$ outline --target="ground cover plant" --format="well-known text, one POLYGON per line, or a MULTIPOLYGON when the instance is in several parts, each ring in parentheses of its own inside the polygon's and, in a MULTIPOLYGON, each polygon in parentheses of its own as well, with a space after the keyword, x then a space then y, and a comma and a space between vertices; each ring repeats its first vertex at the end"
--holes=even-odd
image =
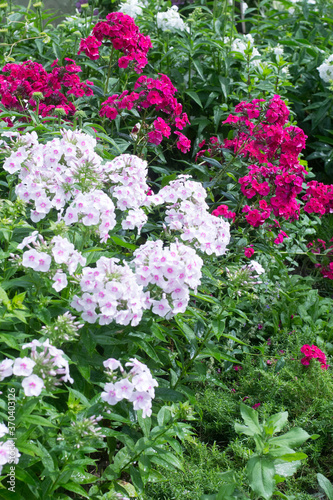
POLYGON ((0 3, 0 46, 0 193, 0 318, 0 499, 196 499, 200 500, 332 498, 332 464, 333 244, 331 164, 332 3, 319 1, 195 2, 175 5, 157 0, 107 3, 78 1, 75 15, 62 19, 38 2, 25 7, 11 2, 0 3))

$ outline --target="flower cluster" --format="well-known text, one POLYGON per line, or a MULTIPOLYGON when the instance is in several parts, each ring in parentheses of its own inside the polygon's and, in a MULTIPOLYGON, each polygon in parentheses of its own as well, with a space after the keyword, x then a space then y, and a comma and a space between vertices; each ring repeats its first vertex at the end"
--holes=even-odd
POLYGON ((171 243, 170 247, 163 247, 163 243, 160 239, 156 241, 149 241, 134 252, 134 259, 135 271, 138 283, 147 288, 147 307, 151 307, 153 313, 163 317, 169 318, 173 315, 185 312, 189 301, 190 296, 189 289, 196 289, 200 283, 201 275, 202 259, 196 254, 195 250, 179 242, 171 243))
POLYGON ((142 363, 135 358, 131 358, 129 362, 125 363, 125 366, 133 367, 126 373, 120 362, 116 359, 110 358, 103 363, 112 381, 106 384, 101 395, 101 399, 112 406, 125 399, 133 403, 134 410, 143 410, 143 418, 151 416, 152 410, 152 400, 155 395, 154 387, 158 386, 157 381, 153 378, 149 369, 146 365, 142 363))
POLYGON ((41 64, 29 60, 22 63, 8 63, 2 69, 2 75, 0 75, 0 93, 1 103, 7 109, 25 113, 28 119, 27 109, 38 110, 43 117, 52 115, 56 109, 62 109, 66 115, 73 116, 76 110, 75 104, 67 97, 71 95, 77 98, 84 96, 89 96, 93 94, 92 89, 87 85, 93 85, 91 81, 81 82, 78 73, 82 71, 80 67, 71 59, 65 58, 66 65, 62 67, 58 67, 58 60, 54 61, 52 70, 49 74, 41 64))
POLYGON ((333 54, 326 59, 324 61, 317 69, 319 73, 321 79, 326 83, 330 83, 333 79, 333 54))
POLYGON ((138 325, 142 317, 143 310, 147 307, 146 303, 146 297, 143 291, 142 286, 138 285, 135 275, 126 263, 119 265, 119 259, 102 257, 97 262, 95 268, 85 267, 82 271, 80 278, 80 286, 82 294, 74 296, 71 305, 75 310, 82 313, 81 319, 91 324, 97 322, 101 325, 106 325, 114 321, 119 324, 126 325, 130 324, 134 326, 138 325))
POLYGON ((118 10, 122 13, 127 15, 133 18, 135 20, 137 16, 141 16, 144 8, 145 4, 139 0, 125 0, 127 1, 121 3, 118 10))
POLYGON ((4 164, 4 169, 12 174, 18 173, 20 181, 15 189, 17 196, 29 205, 33 204, 31 211, 31 218, 35 223, 44 218, 53 209, 66 212, 59 218, 68 226, 78 222, 88 227, 93 226, 103 242, 109 238, 109 231, 115 227, 115 207, 111 198, 99 188, 107 188, 113 198, 117 199, 117 208, 123 211, 131 209, 121 226, 125 229, 132 229, 136 227, 140 230, 147 220, 145 213, 139 208, 144 204, 149 187, 146 182, 147 174, 147 163, 134 155, 121 155, 109 163, 102 164, 102 159, 94 150, 97 141, 89 136, 80 132, 62 131, 62 138, 52 140, 44 144, 38 144, 36 133, 20 136, 8 146, 4 146, 9 152, 4 164))
POLYGON ((203 252, 209 255, 214 253, 219 256, 226 253, 226 247, 230 240, 229 223, 212 215, 208 211, 208 206, 205 201, 207 194, 201 183, 191 180, 191 176, 185 175, 180 175, 176 180, 172 181, 166 186, 161 189, 157 195, 150 196, 147 200, 147 204, 152 205, 158 205, 164 203, 168 205, 165 221, 171 230, 181 231, 180 237, 183 241, 187 241, 203 252))
MULTIPOLYGON (((184 153, 189 151, 191 144, 184 134, 179 132, 189 123, 186 113, 182 113, 182 106, 173 95, 178 91, 172 84, 170 79, 165 74, 160 74, 156 79, 145 76, 140 76, 134 86, 134 91, 130 93, 126 90, 121 95, 115 94, 111 96, 103 102, 100 112, 100 116, 105 116, 113 121, 120 114, 123 109, 136 109, 139 113, 145 110, 149 110, 153 109, 156 113, 162 113, 163 117, 157 116, 149 127, 146 139, 150 143, 158 145, 162 142, 163 138, 169 138, 171 133, 171 127, 179 129, 173 133, 178 136, 177 147, 184 153)), ((141 125, 138 135, 142 136, 144 129, 141 125)))
POLYGON ((186 25, 180 16, 178 12, 178 6, 174 5, 165 12, 158 12, 156 18, 157 23, 157 27, 163 31, 170 31, 172 32, 183 31, 187 29, 186 25))
POLYGON ((111 199, 107 194, 100 190, 96 190, 88 193, 80 193, 75 197, 73 201, 66 210, 63 219, 66 225, 70 225, 79 222, 88 227, 94 227, 99 234, 102 242, 106 242, 109 237, 109 231, 113 229, 116 225, 115 208, 111 199))
MULTIPOLYGON (((2 469, 5 464, 18 464, 19 458, 21 455, 15 445, 14 441, 9 439, 7 441, 0 443, 0 474, 2 473, 2 469)), ((8 432, 8 428, 4 424, 0 424, 0 438, 3 438, 8 432)))
POLYGON ((55 269, 55 275, 53 270, 49 273, 52 275, 53 283, 52 287, 58 292, 67 286, 68 282, 66 272, 73 275, 76 270, 78 265, 84 266, 86 263, 86 258, 82 256, 68 240, 60 236, 54 236, 48 245, 38 232, 34 231, 31 235, 25 238, 17 248, 22 250, 27 245, 30 249, 23 253, 22 264, 24 267, 33 269, 33 270, 45 273, 49 272, 52 264, 55 269))
POLYGON ((90 59, 95 60, 99 58, 99 48, 102 44, 102 42, 111 43, 113 49, 122 51, 124 55, 118 59, 118 66, 121 68, 126 68, 133 63, 134 69, 137 73, 141 73, 143 69, 148 63, 147 54, 152 45, 149 36, 145 36, 140 32, 138 27, 130 16, 119 12, 112 12, 106 16, 106 19, 98 22, 94 27, 91 35, 86 38, 81 40, 80 47, 78 53, 79 55, 83 50, 90 59))
MULTIPOLYGON (((249 53, 250 60, 253 65, 257 66, 261 63, 259 58, 261 55, 257 49, 254 45, 254 40, 251 34, 247 34, 242 36, 242 38, 239 37, 232 40, 231 45, 231 51, 241 54, 247 60, 249 53)), ((224 40, 224 44, 230 44, 230 38, 225 36, 224 40)))
POLYGON ((306 194, 301 198, 306 201, 303 210, 308 213, 316 213, 320 214, 320 216, 326 213, 333 213, 333 185, 324 185, 323 183, 315 181, 311 181, 307 183, 306 194))
POLYGON ((72 342, 76 340, 79 335, 79 330, 85 325, 75 320, 77 318, 68 312, 64 314, 58 316, 54 322, 50 325, 43 326, 41 330, 41 334, 45 337, 49 338, 53 344, 57 344, 60 345, 65 342, 72 342))
POLYGON ((251 289, 255 285, 261 284, 262 282, 258 277, 266 272, 262 265, 255 260, 251 260, 249 263, 239 268, 232 269, 226 268, 226 273, 228 278, 233 284, 234 288, 236 291, 236 295, 241 296, 244 291, 251 289))
POLYGON ((38 143, 36 134, 28 134, 18 137, 8 147, 9 154, 4 163, 3 168, 11 174, 17 173, 20 181, 15 190, 17 196, 27 203, 32 205, 31 216, 34 223, 46 217, 52 208, 62 210, 67 202, 78 192, 78 184, 82 191, 88 191, 96 187, 102 187, 103 169, 100 156, 95 153, 96 140, 86 134, 75 131, 62 131, 62 137, 54 139, 44 144, 38 143))
POLYGON ((89 443, 90 446, 93 440, 101 440, 106 437, 101 431, 103 430, 99 426, 98 422, 104 418, 101 416, 96 417, 95 414, 88 418, 81 415, 77 415, 76 420, 71 422, 71 426, 67 427, 63 426, 62 429, 62 436, 57 437, 57 441, 65 441, 68 445, 78 449, 89 443))
POLYGON ((25 396, 39 396, 43 388, 50 391, 63 382, 74 382, 69 373, 69 362, 63 357, 64 352, 50 344, 49 339, 42 343, 36 339, 31 342, 23 345, 22 349, 31 349, 31 357, 16 358, 14 360, 6 358, 0 364, 0 381, 7 377, 14 375, 23 377, 22 386, 25 396))
POLYGON ((326 356, 318 347, 314 345, 310 346, 306 344, 301 347, 301 352, 305 356, 301 359, 301 363, 305 366, 309 366, 311 359, 318 359, 321 365, 321 369, 326 370, 328 369, 327 361, 326 356))
POLYGON ((223 216, 223 217, 228 219, 232 219, 234 223, 236 217, 236 213, 235 212, 229 211, 229 207, 227 205, 223 204, 221 205, 219 205, 216 209, 212 211, 212 215, 216 217, 223 216))
POLYGON ((137 209, 144 205, 149 187, 146 181, 148 172, 147 162, 133 155, 124 154, 117 157, 113 160, 105 165, 105 169, 108 179, 112 184, 110 192, 117 201, 117 208, 123 211, 130 209, 137 209))
MULTIPOLYGON (((270 101, 266 102, 262 99, 256 99, 250 102, 242 102, 236 106, 235 111, 240 115, 230 115, 224 123, 228 123, 236 129, 236 133, 233 139, 227 139, 221 145, 216 138, 211 138, 211 147, 198 153, 198 158, 205 155, 214 156, 223 156, 222 149, 230 149, 235 154, 247 159, 250 164, 248 167, 249 173, 239 179, 242 193, 249 199, 254 199, 254 203, 243 207, 247 222, 255 228, 261 225, 272 215, 286 219, 295 219, 299 218, 300 205, 295 197, 302 191, 302 186, 307 172, 299 160, 299 154, 305 147, 305 136, 302 130, 294 126, 286 126, 289 115, 289 110, 279 96, 275 95, 270 101)), ((307 194, 311 199, 315 197, 314 188, 307 194)), ((307 203, 307 212, 312 210, 313 203, 307 203)))

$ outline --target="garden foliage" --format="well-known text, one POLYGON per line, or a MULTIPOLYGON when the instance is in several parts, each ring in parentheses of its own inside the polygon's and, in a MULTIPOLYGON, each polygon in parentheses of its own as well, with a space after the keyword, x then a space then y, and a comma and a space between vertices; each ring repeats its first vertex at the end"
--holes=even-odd
POLYGON ((0 57, 0 242, 0 347, 0 497, 6 499, 163 499, 309 499, 321 491, 332 498, 332 372, 333 336, 332 303, 333 255, 332 212, 333 208, 331 115, 333 75, 332 34, 333 4, 319 0, 192 2, 175 5, 157 0, 129 0, 119 3, 77 1, 75 16, 60 19, 38 2, 27 7, 1 2, 0 57))

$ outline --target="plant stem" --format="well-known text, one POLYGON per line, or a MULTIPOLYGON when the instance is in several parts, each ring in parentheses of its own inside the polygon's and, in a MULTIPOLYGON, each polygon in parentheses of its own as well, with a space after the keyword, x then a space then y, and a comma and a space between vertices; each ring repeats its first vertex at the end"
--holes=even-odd
POLYGON ((105 83, 105 87, 104 91, 106 95, 108 92, 108 85, 111 71, 113 55, 114 51, 114 49, 113 47, 110 55, 108 67, 107 78, 105 83))

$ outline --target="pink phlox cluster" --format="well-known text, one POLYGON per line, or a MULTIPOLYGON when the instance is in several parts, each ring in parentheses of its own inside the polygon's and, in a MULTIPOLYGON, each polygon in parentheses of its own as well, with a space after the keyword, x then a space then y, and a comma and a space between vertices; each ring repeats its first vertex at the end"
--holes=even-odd
POLYGON ((200 283, 201 275, 202 259, 196 254, 195 250, 177 241, 164 248, 161 240, 147 242, 134 252, 134 261, 136 277, 139 284, 147 289, 147 307, 152 308, 152 312, 159 316, 169 318, 178 313, 185 313, 190 297, 189 289, 196 290, 200 283))
POLYGON ((53 283, 52 287, 58 292, 67 286, 68 282, 66 273, 73 275, 76 270, 78 265, 84 266, 86 263, 86 258, 79 252, 75 249, 74 245, 65 238, 58 236, 54 236, 48 244, 35 230, 31 235, 25 238, 16 248, 22 249, 28 246, 29 250, 24 252, 22 258, 22 265, 27 268, 30 268, 36 271, 43 272, 49 272, 51 267, 55 269, 55 274, 52 274, 53 283))
POLYGON ((23 377, 22 386, 25 396, 39 396, 43 388, 50 390, 64 382, 74 383, 74 381, 70 376, 68 360, 64 356, 64 352, 51 345, 48 338, 42 344, 39 340, 35 339, 29 343, 23 345, 21 349, 31 349, 30 357, 27 356, 14 359, 5 359, 0 364, 0 380, 13 375, 23 377))
POLYGON ((320 350, 317 346, 313 345, 311 346, 307 344, 303 345, 301 349, 301 353, 305 355, 301 360, 301 362, 304 366, 308 366, 310 363, 311 359, 318 359, 321 365, 321 369, 326 370, 328 369, 327 360, 325 353, 320 350))
MULTIPOLYGON (((19 458, 21 455, 15 445, 15 443, 13 440, 9 439, 4 442, 0 443, 0 475, 2 472, 2 467, 8 463, 12 465, 13 464, 18 464, 19 462, 19 458)), ((7 428, 4 424, 0 424, 1 427, 6 427, 7 431, 4 433, 9 433, 7 428)), ((3 433, 0 437, 4 437, 3 433)))
POLYGON ((20 146, 21 137, 17 139, 17 145, 4 163, 4 169, 11 173, 18 172, 20 181, 15 190, 17 196, 27 203, 33 205, 31 212, 31 218, 35 223, 46 217, 52 208, 60 211, 78 190, 77 184, 82 191, 102 186, 103 174, 103 168, 100 157, 93 151, 97 141, 89 136, 80 132, 62 131, 62 138, 50 141, 45 144, 30 143, 29 147, 20 146))
MULTIPOLYGON (((190 123, 187 114, 183 112, 182 104, 178 102, 174 96, 177 90, 173 85, 169 77, 161 73, 156 79, 145 76, 140 76, 134 86, 134 91, 130 93, 126 90, 121 95, 115 94, 111 96, 103 102, 100 112, 100 116, 105 116, 111 120, 115 119, 120 112, 124 109, 132 110, 134 108, 140 113, 145 110, 152 109, 157 113, 162 113, 164 116, 157 116, 152 123, 146 137, 147 142, 158 145, 162 142, 163 138, 169 138, 171 134, 172 128, 177 128, 174 134, 178 136, 176 146, 184 153, 190 150, 191 142, 185 135, 180 132, 186 125, 190 123)), ((136 134, 142 133, 141 127, 138 131, 136 128, 136 134)))
POLYGON ((146 296, 143 291, 143 287, 138 284, 135 275, 126 262, 118 265, 119 259, 102 257, 97 262, 95 268, 87 267, 84 268, 80 277, 80 282, 81 294, 74 296, 71 305, 75 310, 82 313, 81 316, 82 320, 92 324, 97 322, 101 325, 106 325, 114 321, 119 324, 137 326, 142 318, 143 310, 147 308, 146 301, 146 296))
POLYGON ((184 241, 192 243, 194 247, 209 255, 214 254, 219 256, 226 253, 226 247, 230 240, 230 227, 229 223, 210 214, 208 210, 209 208, 205 200, 207 194, 201 183, 193 181, 189 175, 180 175, 176 180, 172 181, 161 189, 157 195, 153 195, 147 198, 147 204, 152 206, 162 204, 168 205, 165 221, 171 230, 180 231, 180 238, 184 241))
POLYGON ((107 173, 108 180, 112 183, 110 191, 113 197, 117 199, 117 208, 123 211, 130 208, 135 209, 144 205, 149 187, 146 181, 148 173, 147 162, 134 155, 122 154, 110 162, 105 164, 105 170, 107 173))
POLYGON ((78 53, 79 55, 83 50, 90 59, 95 60, 99 58, 99 47, 104 43, 107 45, 111 44, 114 49, 122 51, 124 55, 118 59, 118 66, 121 68, 126 68, 131 64, 137 73, 141 73, 143 69, 148 63, 147 54, 152 45, 149 37, 142 34, 132 18, 129 16, 120 12, 112 12, 107 15, 105 20, 99 21, 94 27, 91 35, 86 38, 81 40, 80 47, 78 53))
POLYGON ((153 377, 148 367, 135 358, 132 358, 124 365, 131 368, 127 373, 118 360, 111 358, 103 362, 112 381, 106 384, 101 395, 101 399, 112 406, 125 399, 133 403, 133 410, 143 410, 143 418, 152 416, 152 400, 155 396, 155 392, 154 387, 158 387, 158 383, 153 377), (118 374, 117 370, 121 371, 118 374))
POLYGON ((141 207, 145 204, 149 187, 146 182, 148 170, 146 161, 142 160, 135 155, 124 154, 117 157, 113 160, 105 165, 105 169, 108 179, 112 184, 110 190, 111 196, 117 200, 117 208, 123 211, 128 210, 126 217, 122 222, 122 229, 132 229, 137 228, 139 234, 145 222, 149 219, 141 207))
POLYGON ((109 237, 109 231, 115 227, 116 223, 115 208, 112 200, 107 194, 100 190, 94 190, 88 193, 80 193, 80 191, 66 210, 63 219, 66 225, 70 225, 79 222, 88 227, 94 227, 99 235, 102 242, 106 242, 109 237))

